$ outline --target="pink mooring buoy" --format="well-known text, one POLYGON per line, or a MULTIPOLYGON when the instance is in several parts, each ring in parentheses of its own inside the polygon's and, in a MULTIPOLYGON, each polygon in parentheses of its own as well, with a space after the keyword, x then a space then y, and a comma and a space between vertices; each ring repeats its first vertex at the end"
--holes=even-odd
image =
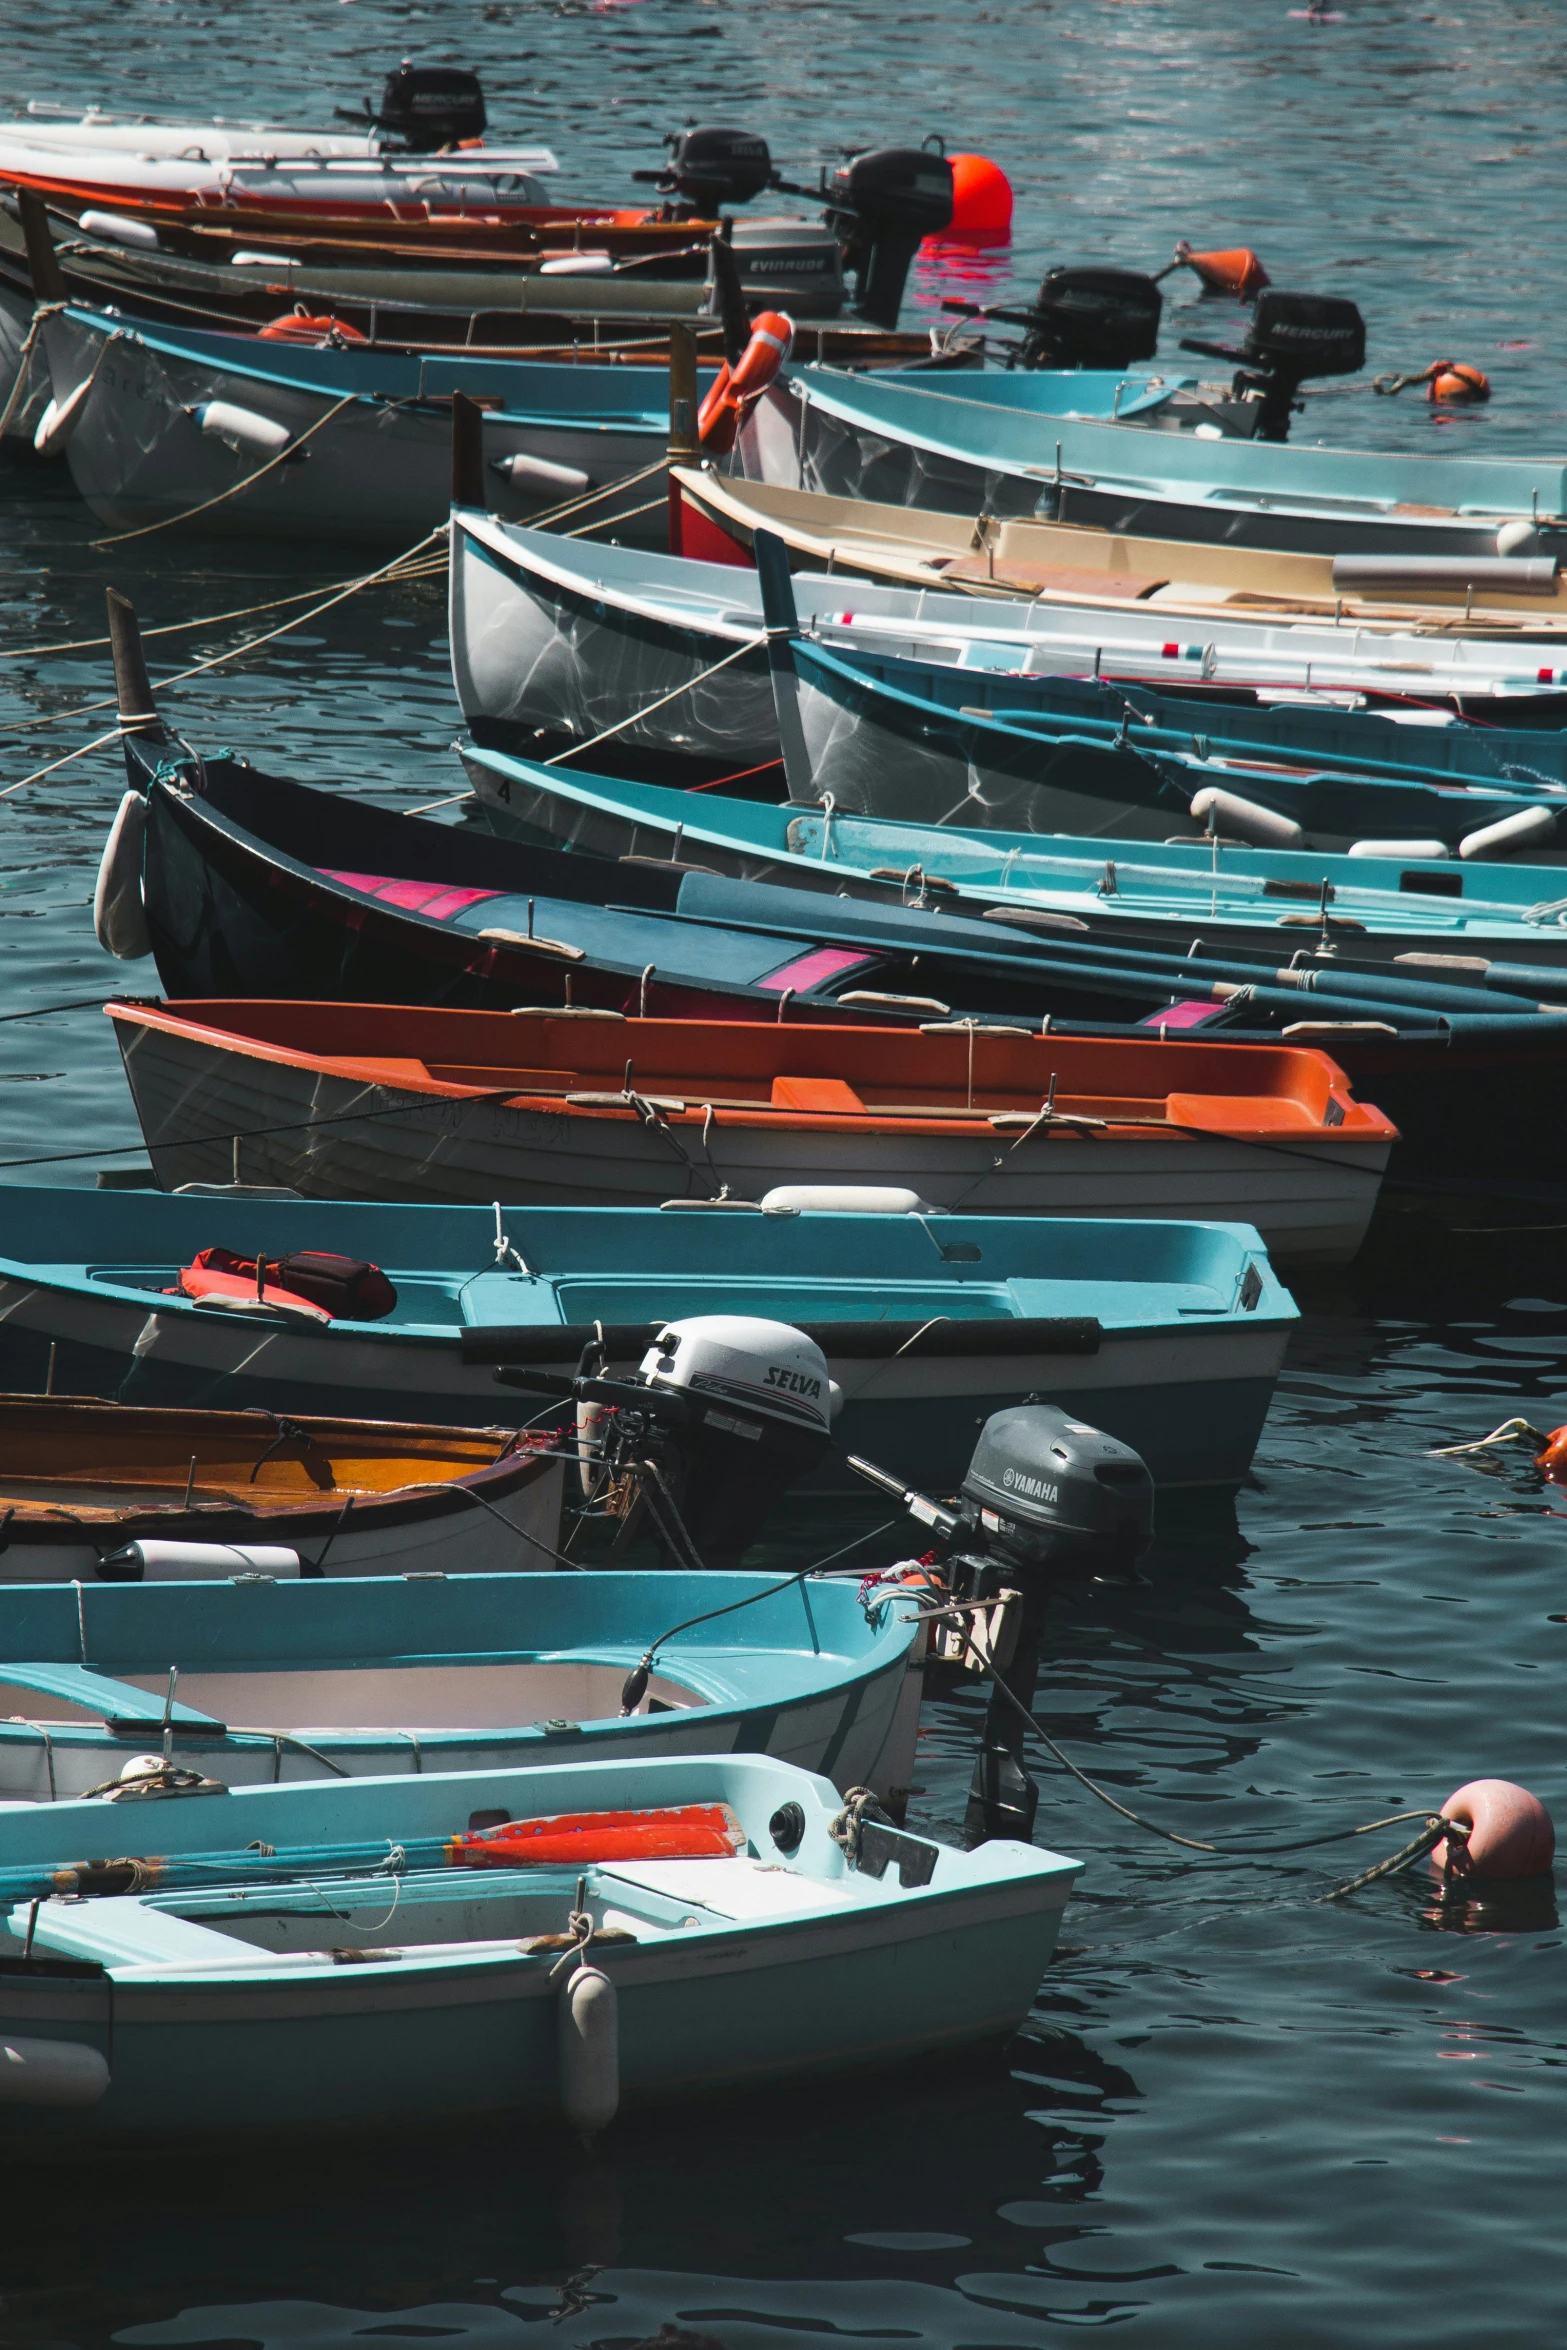
POLYGON ((1449 1884, 1471 1879, 1501 1880, 1541 1875, 1551 1868, 1555 1846, 1554 1823, 1539 1798, 1517 1785, 1497 1779, 1483 1779, 1465 1784, 1444 1802, 1441 1815, 1469 1829, 1467 1844, 1451 1840, 1432 1849, 1432 1866, 1449 1884))

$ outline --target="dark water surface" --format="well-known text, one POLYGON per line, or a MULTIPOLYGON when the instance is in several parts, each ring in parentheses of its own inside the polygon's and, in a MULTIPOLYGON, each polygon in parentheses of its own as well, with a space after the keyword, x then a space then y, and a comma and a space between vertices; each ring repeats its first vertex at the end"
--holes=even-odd
MULTIPOLYGON (((1153 1844, 1051 1773, 1039 1833, 1089 1864, 1034 2017, 1009 2057, 619 2124, 592 2165, 525 2134, 391 2133, 372 2146, 281 2146, 254 2160, 128 2156, 112 2171, 31 2176, 24 2115, 8 2122, 0 2233, 0 2338, 34 2349, 256 2343, 278 2350, 439 2341, 459 2350, 633 2344, 677 2317, 739 2350, 838 2340, 960 2350, 1047 2343, 1063 2328, 1123 2324, 1159 2350, 1335 2344, 1538 2350, 1562 2335, 1567 2022, 1561 1937, 1550 1904, 1443 1914, 1420 1877, 1314 1907, 1366 1854, 1245 1871, 1153 1844)), ((1158 264, 1175 238, 1259 247, 1278 281, 1352 291, 1371 319, 1374 367, 1468 357, 1497 383, 1489 412, 1440 427, 1419 407, 1335 394, 1310 428, 1382 445, 1563 446, 1560 187, 1567 19, 1559 5, 1409 10, 1351 4, 1345 24, 1315 30, 1261 0, 973 0, 968 8, 793 0, 466 7, 36 4, 5 23, 5 95, 319 114, 410 51, 478 64, 498 127, 551 140, 580 190, 613 193, 686 114, 755 122, 795 173, 838 146, 936 129, 998 155, 1020 189, 1019 281, 1060 257, 1158 264)), ((1567 1528, 1526 1471, 1486 1477, 1427 1452, 1521 1411, 1543 1427, 1567 1416, 1567 1206, 1513 1238, 1433 1230, 1398 1201, 1360 1268, 1313 1294, 1250 1485, 1233 1511, 1168 1516, 1143 1590, 1062 1605, 1040 1718, 1126 1799, 1189 1834, 1276 1837, 1426 1804, 1482 1773, 1522 1780, 1567 1820, 1560 1686, 1567 1631, 1567 1528)), ((100 631, 104 583, 126 586, 151 626, 259 603, 360 569, 351 551, 156 539, 104 553, 63 478, 30 470, 1 478, 0 791, 89 738, 105 715, 38 725, 110 691, 104 653, 9 657, 100 631)), ((412 806, 459 789, 439 586, 373 592, 172 701, 186 731, 297 775, 412 806)), ((154 986, 150 966, 111 967, 92 942, 88 898, 119 776, 101 753, 0 800, 0 1010, 154 986)), ((136 1134, 105 1021, 93 1010, 0 1025, 0 1175, 91 1184, 96 1157, 136 1134), (93 1156, 28 1172, 16 1162, 71 1150, 93 1156)), ((978 1724, 974 1700, 928 1713, 919 1818, 956 1832, 978 1724)), ((254 622, 153 640, 156 675, 237 642, 254 622)), ((815 1517, 773 1555, 806 1559, 853 1529, 815 1517)))

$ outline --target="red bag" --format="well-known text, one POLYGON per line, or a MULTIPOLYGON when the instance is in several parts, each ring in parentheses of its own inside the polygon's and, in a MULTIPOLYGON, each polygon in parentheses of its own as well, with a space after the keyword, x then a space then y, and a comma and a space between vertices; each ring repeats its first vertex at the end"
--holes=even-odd
POLYGON ((396 1289, 377 1265, 329 1252, 301 1251, 259 1261, 220 1246, 202 1250, 180 1276, 180 1288, 188 1295, 216 1300, 237 1298, 247 1291, 264 1302, 303 1303, 332 1318, 368 1321, 384 1318, 397 1307, 396 1289))

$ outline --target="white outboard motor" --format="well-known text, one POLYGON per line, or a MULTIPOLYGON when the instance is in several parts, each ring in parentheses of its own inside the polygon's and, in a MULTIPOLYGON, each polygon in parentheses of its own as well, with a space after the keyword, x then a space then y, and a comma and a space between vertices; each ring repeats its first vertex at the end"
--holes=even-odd
POLYGON ((573 1380, 507 1365, 495 1374, 504 1383, 573 1400, 587 1509, 623 1521, 607 1564, 614 1564, 637 1530, 651 1533, 666 1564, 684 1568, 736 1566, 778 1498, 825 1455, 842 1397, 819 1346, 790 1324, 741 1315, 703 1315, 666 1323, 629 1380, 602 1377, 602 1351, 590 1346, 573 1380))

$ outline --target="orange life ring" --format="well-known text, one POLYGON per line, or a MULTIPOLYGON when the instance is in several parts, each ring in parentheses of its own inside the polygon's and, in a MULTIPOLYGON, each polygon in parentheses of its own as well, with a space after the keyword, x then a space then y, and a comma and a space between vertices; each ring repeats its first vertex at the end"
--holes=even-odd
POLYGON ((328 314, 309 314, 299 305, 295 310, 272 319, 258 330, 258 339, 311 343, 334 340, 341 344, 365 344, 368 338, 356 328, 328 314))
POLYGON ((724 366, 703 401, 698 416, 698 440, 705 455, 724 455, 732 448, 744 410, 765 392, 791 354, 794 326, 786 314, 765 310, 757 316, 749 343, 734 369, 724 366))

